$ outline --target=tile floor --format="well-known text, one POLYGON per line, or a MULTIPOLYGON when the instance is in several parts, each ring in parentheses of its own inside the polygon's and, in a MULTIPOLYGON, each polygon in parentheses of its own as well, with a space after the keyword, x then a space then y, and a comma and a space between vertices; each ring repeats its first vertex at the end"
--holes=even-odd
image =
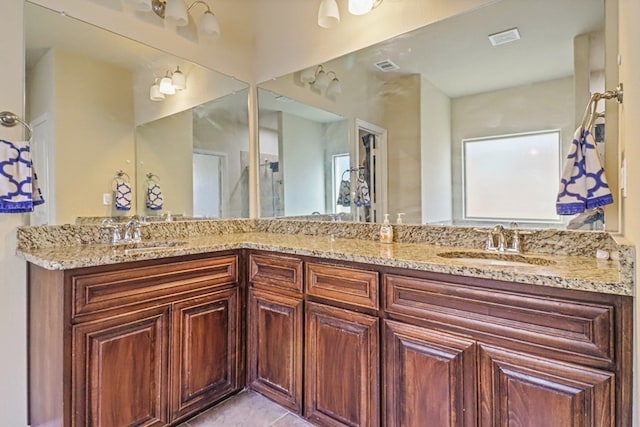
POLYGON ((254 391, 243 391, 237 395, 179 425, 178 427, 313 427, 313 425, 254 391))

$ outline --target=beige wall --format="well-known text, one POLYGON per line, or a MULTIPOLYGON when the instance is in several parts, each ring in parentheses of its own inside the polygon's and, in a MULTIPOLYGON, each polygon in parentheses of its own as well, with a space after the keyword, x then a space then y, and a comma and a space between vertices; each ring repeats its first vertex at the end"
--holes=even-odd
MULTIPOLYGON (((26 426, 27 401, 26 338, 26 263, 15 255, 16 241, 16 228, 23 223, 23 216, 19 214, 0 214, 0 343, 0 384, 0 425, 22 427, 26 426)), ((0 30, 0 56, 3 60, 3 65, 0 71, 0 92, 2 96, 2 104, 0 108, 20 115, 24 114, 24 45, 22 37, 23 31, 23 9, 22 2, 12 1, 3 3, 0 30)), ((14 128, 0 127, 0 139, 22 139, 23 129, 18 126, 14 128)))
MULTIPOLYGON (((624 236, 636 245, 636 267, 640 261, 640 189, 640 144, 638 138, 638 119, 640 115, 640 27, 637 22, 640 15, 640 3, 636 0, 620 0, 620 32, 619 49, 621 61, 620 70, 620 81, 624 83, 624 103, 620 109, 620 139, 627 163, 628 172, 627 185, 627 197, 623 201, 623 226, 624 236)), ((634 317, 635 334, 634 341, 634 399, 635 404, 634 421, 634 426, 640 426, 640 320, 640 301, 637 282, 636 278, 634 317)))
MULTIPOLYGON (((193 126, 192 110, 188 110, 137 128, 136 152, 138 185, 137 199, 140 206, 145 206, 146 175, 153 172, 159 179, 164 201, 162 213, 183 214, 187 216, 192 216, 193 207, 192 166, 193 126)), ((158 215, 159 211, 144 210, 147 215, 158 215)))
POLYGON ((382 97, 383 118, 381 124, 388 131, 387 140, 388 206, 390 218, 394 219, 397 213, 405 213, 404 219, 406 223, 416 224, 421 222, 422 217, 421 208, 421 149, 420 145, 421 117, 421 77, 417 75, 408 75, 388 82, 386 95, 382 97))
POLYGON ((421 185, 422 223, 448 223, 452 218, 452 186, 451 131, 451 104, 450 99, 429 81, 422 76, 421 83, 421 104, 420 108, 421 120, 420 140, 421 148, 421 185))
MULTIPOLYGON (((122 169, 132 180, 135 176, 135 167, 132 76, 128 70, 64 51, 56 51, 54 62, 55 112, 55 125, 56 179, 54 193, 56 200, 56 224, 73 223, 80 213, 84 216, 104 216, 115 212, 112 206, 102 205, 102 194, 112 192, 114 172, 122 169)), ((118 213, 129 215, 136 213, 135 200, 131 210, 118 213)))

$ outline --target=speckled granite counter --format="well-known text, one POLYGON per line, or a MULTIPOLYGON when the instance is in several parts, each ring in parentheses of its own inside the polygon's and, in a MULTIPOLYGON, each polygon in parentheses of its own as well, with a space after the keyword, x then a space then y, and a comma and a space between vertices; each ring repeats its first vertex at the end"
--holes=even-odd
MULTIPOLYGON (((151 249, 122 246, 116 248, 106 243, 104 230, 94 226, 27 227, 19 229, 19 254, 26 260, 44 268, 58 270, 245 248, 280 252, 284 253, 458 275, 622 295, 633 295, 634 247, 616 242, 607 233, 571 234, 574 242, 579 241, 577 246, 548 239, 551 249, 537 241, 530 240, 530 247, 540 248, 535 253, 536 257, 553 261, 553 265, 529 265, 507 266, 479 264, 439 256, 442 252, 481 247, 485 236, 479 235, 465 241, 461 236, 465 233, 453 227, 421 227, 412 234, 412 226, 398 228, 402 241, 387 245, 375 241, 377 226, 368 224, 335 225, 306 222, 236 220, 215 222, 212 230, 204 223, 159 224, 154 231, 151 224, 145 231, 145 239, 163 241, 169 240, 183 242, 176 246, 151 249), (605 245, 608 250, 614 249, 619 255, 619 260, 597 260, 594 254, 580 253, 578 248, 588 246, 585 242, 594 240, 594 247, 605 245), (429 233, 439 235, 439 241, 430 241, 429 233), (414 237, 418 231, 425 234, 418 239, 414 237)), ((479 249, 470 249, 478 253, 484 253, 479 249)))

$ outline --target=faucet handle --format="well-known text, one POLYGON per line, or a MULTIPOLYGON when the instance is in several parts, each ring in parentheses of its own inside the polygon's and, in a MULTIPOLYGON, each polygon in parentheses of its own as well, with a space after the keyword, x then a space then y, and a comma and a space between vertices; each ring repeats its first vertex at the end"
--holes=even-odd
POLYGON ((111 229, 112 231, 111 243, 115 245, 121 241, 121 237, 119 224, 115 223, 112 218, 107 218, 102 221, 101 226, 103 228, 111 229))

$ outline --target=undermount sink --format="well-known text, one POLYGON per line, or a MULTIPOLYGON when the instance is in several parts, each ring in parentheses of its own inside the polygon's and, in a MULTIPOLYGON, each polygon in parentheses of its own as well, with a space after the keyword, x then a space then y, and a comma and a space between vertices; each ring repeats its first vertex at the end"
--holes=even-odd
POLYGON ((126 253, 145 251, 157 250, 176 247, 185 245, 188 243, 184 241, 143 241, 141 242, 133 242, 121 243, 113 246, 117 250, 122 250, 126 253))
POLYGON ((501 266, 547 266, 556 264, 555 261, 543 258, 516 254, 489 252, 457 251, 450 251, 436 254, 440 257, 478 265, 501 266))

